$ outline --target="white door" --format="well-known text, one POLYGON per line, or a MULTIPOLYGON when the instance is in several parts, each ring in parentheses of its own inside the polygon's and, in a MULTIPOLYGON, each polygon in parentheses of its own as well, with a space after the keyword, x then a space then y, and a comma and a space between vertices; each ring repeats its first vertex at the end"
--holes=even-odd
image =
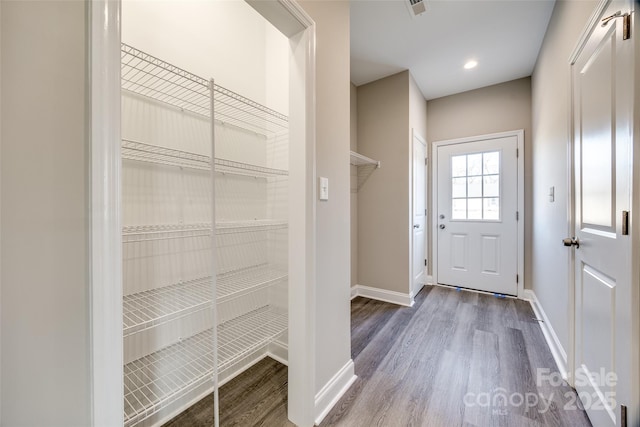
MULTIPOLYGON (((575 386, 594 427, 624 425, 620 417, 620 405, 634 406, 637 402, 630 401, 633 384, 632 355, 632 343, 636 342, 632 334, 631 251, 631 238, 626 233, 623 216, 630 209, 632 153, 631 145, 633 92, 629 90, 633 81, 633 48, 631 40, 622 41, 623 18, 611 20, 606 26, 596 23, 572 66, 573 106, 574 132, 573 138, 575 174, 574 211, 575 217, 574 241, 565 240, 565 246, 574 243, 575 305, 575 386)), ((600 19, 620 11, 627 12, 632 8, 628 2, 612 2, 603 11, 600 19)), ((630 421, 629 425, 638 425, 630 421)))
POLYGON ((412 198, 413 232, 413 248, 412 295, 414 295, 423 287, 425 280, 425 273, 426 259, 425 255, 426 227, 426 205, 425 201, 426 195, 425 169, 426 151, 426 144, 423 139, 414 134, 413 137, 413 155, 412 159, 413 165, 412 175, 413 183, 412 187, 413 191, 412 198))
POLYGON ((438 283, 508 295, 517 295, 518 247, 518 134, 509 136, 481 137, 467 142, 437 145, 437 279, 438 283))

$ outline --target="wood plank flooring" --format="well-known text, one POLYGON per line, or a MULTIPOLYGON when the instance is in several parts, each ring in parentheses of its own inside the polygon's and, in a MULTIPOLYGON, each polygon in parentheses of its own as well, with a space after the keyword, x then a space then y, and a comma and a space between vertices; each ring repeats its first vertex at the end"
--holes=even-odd
MULTIPOLYGON (((417 295, 414 307, 409 308, 358 297, 352 301, 352 354, 358 379, 322 422, 321 426, 362 427, 369 426, 402 427, 407 426, 446 427, 591 426, 586 414, 578 408, 567 408, 574 399, 575 393, 567 384, 557 385, 547 381, 538 381, 539 368, 555 373, 556 367, 540 328, 528 303, 512 299, 499 299, 492 296, 430 285, 417 295)), ((275 427, 292 425, 286 417, 287 368, 270 359, 265 359, 220 389, 221 426, 256 426, 275 427)), ((166 425, 173 427, 213 425, 213 398, 207 397, 166 425)))

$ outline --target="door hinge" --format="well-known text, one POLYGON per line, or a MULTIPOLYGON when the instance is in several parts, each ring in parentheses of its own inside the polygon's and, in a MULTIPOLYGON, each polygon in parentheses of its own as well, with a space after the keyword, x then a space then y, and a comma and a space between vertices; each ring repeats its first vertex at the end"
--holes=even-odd
POLYGON ((425 259, 424 262, 425 268, 427 265, 427 259, 425 259))
POLYGON ((622 222, 621 226, 622 230, 621 234, 624 235, 628 235, 629 233, 629 211, 622 211, 622 222))
POLYGON ((427 214, 427 209, 425 209, 425 217, 427 214))
POLYGON ((425 158, 425 165, 428 165, 428 158, 425 158))
POLYGON ((622 40, 626 40, 630 39, 631 35, 631 17, 630 13, 624 13, 623 15, 621 11, 617 11, 617 12, 601 20, 603 28, 612 20, 616 18, 622 17, 623 19, 622 40))
POLYGON ((516 221, 519 221, 519 211, 516 211, 516 221))
POLYGON ((516 151, 516 157, 519 158, 519 148, 517 148, 516 151))
POLYGON ((516 282, 518 285, 519 281, 519 276, 517 273, 516 278, 516 282))
POLYGON ((620 405, 621 416, 620 423, 620 427, 627 427, 628 423, 627 412, 627 406, 625 405, 620 405))

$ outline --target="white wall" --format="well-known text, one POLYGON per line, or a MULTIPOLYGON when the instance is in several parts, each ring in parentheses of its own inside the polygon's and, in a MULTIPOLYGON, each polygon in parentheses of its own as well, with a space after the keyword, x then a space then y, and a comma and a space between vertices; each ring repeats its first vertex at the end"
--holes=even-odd
MULTIPOLYGON (((532 159, 531 102, 531 79, 528 77, 432 100, 427 102, 428 137, 429 153, 433 142, 445 140, 520 129, 524 129, 525 161, 525 210, 523 218, 525 222, 525 286, 531 282, 531 231, 532 205, 531 201, 532 173, 532 159)), ((432 242, 430 238, 429 243, 429 259, 432 259, 432 242)), ((432 271, 432 266, 429 262, 429 271, 432 271)), ((427 209, 431 212, 431 206, 427 209)))
POLYGON ((315 380, 316 392, 320 390, 351 360, 350 322, 350 187, 349 151, 350 143, 350 72, 349 1, 302 1, 301 5, 316 23, 317 44, 316 89, 316 161, 317 175, 329 178, 329 201, 317 201, 316 296, 316 365, 315 380))
MULTIPOLYGON (((0 326, 0 426, 2 423, 2 329, 0 326)), ((2 266, 1 244, 0 245, 0 321, 2 318, 2 266)), ((2 99, 2 32, 0 29, 0 100, 2 99)), ((1 165, 2 160, 2 102, 0 101, 0 165, 1 165)), ((2 240, 2 227, 1 229, 2 222, 1 218, 2 206, 2 195, 1 172, 0 174, 0 243, 2 240)), ((0 25, 2 21, 2 2, 0 2, 0 25)))
POLYGON ((85 108, 86 67, 85 54, 85 3, 74 1, 2 1, 1 31, 2 51, 1 99, 2 119, 1 198, 1 261, 2 301, 1 313, 2 357, 2 418, 0 422, 3 426, 90 426, 89 311, 87 209, 87 136, 85 108))
POLYGON ((284 114, 288 114, 288 39, 277 30, 244 1, 221 0, 208 2, 195 0, 175 1, 171 0, 147 1, 124 0, 122 8, 122 41, 150 54, 204 78, 214 78, 216 83, 284 114))
POLYGON ((530 288, 535 292, 565 350, 569 351, 569 310, 568 269, 570 252, 559 242, 569 234, 568 226, 567 149, 570 136, 569 124, 570 106, 570 72, 568 59, 597 2, 593 1, 559 0, 556 4, 532 77, 532 126, 533 136, 532 153, 533 157, 532 168, 532 251, 530 288), (555 186, 555 203, 549 202, 548 193, 550 186, 555 186))

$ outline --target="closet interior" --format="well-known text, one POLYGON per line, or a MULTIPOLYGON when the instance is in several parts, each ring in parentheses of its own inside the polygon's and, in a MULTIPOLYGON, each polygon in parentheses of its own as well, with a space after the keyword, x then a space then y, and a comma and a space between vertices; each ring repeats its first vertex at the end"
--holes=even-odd
POLYGON ((288 176, 289 148, 287 116, 215 83, 132 46, 123 44, 121 52, 122 100, 122 195, 124 382, 124 426, 153 426, 166 421, 266 356, 287 364, 288 250, 288 176))

